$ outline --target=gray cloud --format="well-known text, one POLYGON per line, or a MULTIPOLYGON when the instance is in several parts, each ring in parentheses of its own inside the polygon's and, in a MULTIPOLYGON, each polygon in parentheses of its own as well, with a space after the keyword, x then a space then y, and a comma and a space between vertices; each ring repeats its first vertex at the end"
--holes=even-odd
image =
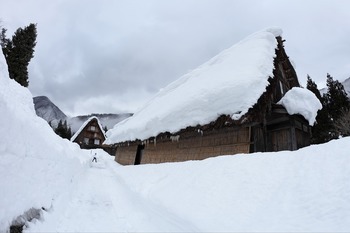
POLYGON ((301 82, 305 85, 307 73, 321 86, 324 86, 327 71, 341 81, 350 76, 350 47, 348 40, 350 33, 350 22, 347 10, 350 6, 350 2, 338 0, 317 2, 304 0, 283 1, 275 0, 244 0, 240 1, 224 0, 181 0, 171 1, 151 0, 103 1, 91 0, 54 0, 50 1, 38 0, 27 1, 9 1, 1 4, 0 11, 3 26, 9 29, 9 35, 16 29, 33 22, 38 24, 38 40, 35 55, 30 64, 30 89, 34 95, 47 95, 64 111, 71 115, 95 112, 133 112, 155 94, 158 90, 228 47, 254 32, 270 26, 277 26, 283 29, 287 53, 294 62, 301 82))

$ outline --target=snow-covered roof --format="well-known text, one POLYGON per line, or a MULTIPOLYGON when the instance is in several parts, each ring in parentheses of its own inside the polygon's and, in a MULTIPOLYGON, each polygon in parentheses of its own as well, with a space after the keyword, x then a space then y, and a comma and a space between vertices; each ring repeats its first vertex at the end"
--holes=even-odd
POLYGON ((249 108, 253 106, 269 84, 268 78, 273 76, 275 52, 277 45, 276 37, 282 34, 282 29, 273 28, 260 31, 251 35, 229 48, 223 51, 202 65, 181 77, 163 89, 152 99, 131 117, 119 123, 106 133, 108 137, 104 144, 111 144, 125 141, 138 139, 143 140, 167 131, 173 133, 183 128, 190 126, 203 125, 215 120, 222 114, 230 115, 234 119, 239 119, 248 112, 249 108))
POLYGON ((72 141, 72 143, 83 130, 89 122, 95 119, 96 119, 99 127, 105 138, 106 138, 106 136, 102 126, 99 120, 96 116, 93 116, 91 117, 87 120, 86 120, 75 134, 71 137, 70 141, 72 141))
POLYGON ((294 87, 286 93, 278 103, 285 107, 289 115, 295 114, 299 114, 303 116, 308 121, 311 126, 315 123, 318 110, 322 109, 322 105, 319 100, 315 95, 315 94, 307 89, 300 88, 298 87, 294 87))

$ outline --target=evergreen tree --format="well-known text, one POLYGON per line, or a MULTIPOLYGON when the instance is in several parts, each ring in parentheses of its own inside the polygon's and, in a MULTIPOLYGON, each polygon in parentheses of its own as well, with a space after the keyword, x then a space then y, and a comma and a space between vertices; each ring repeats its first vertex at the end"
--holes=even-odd
POLYGON ((60 136, 62 137, 63 133, 63 125, 62 120, 60 120, 56 128, 55 130, 54 128, 55 133, 60 136))
POLYGON ((333 80, 330 74, 327 74, 327 86, 328 90, 326 94, 322 95, 325 101, 324 105, 326 106, 331 124, 330 139, 335 139, 339 137, 339 136, 343 134, 341 129, 339 129, 339 121, 343 121, 342 117, 343 118, 347 116, 346 114, 350 108, 350 101, 347 96, 346 92, 343 85, 337 80, 333 80))
POLYGON ((325 100, 321 95, 316 83, 312 80, 310 76, 308 74, 307 79, 307 83, 306 88, 315 94, 316 97, 318 98, 322 105, 322 109, 318 111, 316 119, 316 123, 311 128, 312 133, 311 142, 313 144, 317 144, 326 142, 330 140, 331 139, 330 134, 331 133, 333 128, 332 125, 328 111, 328 109, 325 103, 325 100))
POLYGON ((103 129, 105 133, 109 130, 108 129, 107 126, 104 126, 103 129))
POLYGON ((320 101, 322 104, 322 97, 319 90, 318 89, 317 84, 313 81, 309 75, 307 75, 307 83, 306 88, 315 94, 315 95, 320 101))
POLYGON ((56 134, 62 137, 63 138, 70 139, 72 135, 71 130, 71 128, 67 126, 67 121, 62 122, 62 120, 60 120, 56 129, 54 130, 56 134))
POLYGON ((332 121, 336 121, 340 116, 350 108, 350 103, 343 85, 337 80, 333 80, 333 76, 332 78, 330 74, 327 74, 327 86, 328 90, 326 94, 324 94, 325 102, 332 120, 332 121))
MULTIPOLYGON (((0 44, 4 51, 4 48, 5 50, 8 44, 12 43, 8 38, 7 40, 6 35, 7 29, 3 28, 1 30, 0 40, 0 44)), ((8 46, 11 47, 11 45, 8 46)))
POLYGON ((66 132, 66 137, 69 141, 70 140, 72 136, 71 127, 68 126, 66 131, 67 133, 66 132))
POLYGON ((339 133, 339 135, 344 136, 350 136, 350 110, 349 110, 345 112, 334 122, 335 131, 339 133))
POLYGON ((27 87, 29 83, 28 78, 28 66, 30 61, 34 56, 34 48, 36 44, 36 40, 37 34, 36 24, 31 24, 23 29, 19 27, 15 33, 12 37, 13 40, 6 38, 6 29, 2 29, 0 37, 0 42, 2 49, 4 55, 7 63, 10 78, 15 80, 23 86, 27 87))

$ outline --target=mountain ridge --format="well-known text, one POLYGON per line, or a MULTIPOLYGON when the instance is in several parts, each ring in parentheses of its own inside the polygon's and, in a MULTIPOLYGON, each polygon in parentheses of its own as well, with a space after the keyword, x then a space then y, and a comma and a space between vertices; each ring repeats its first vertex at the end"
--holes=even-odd
POLYGON ((117 114, 111 113, 94 113, 87 115, 80 115, 72 117, 69 117, 56 105, 46 96, 37 96, 33 97, 33 101, 35 110, 37 115, 45 120, 55 128, 60 120, 66 120, 69 127, 70 125, 73 135, 80 128, 83 123, 91 117, 94 116, 98 117, 103 127, 107 127, 107 129, 111 129, 114 125, 123 120, 133 115, 132 113, 121 113, 117 114))
POLYGON ((56 121, 62 120, 67 118, 66 114, 65 114, 46 96, 35 96, 37 97, 33 97, 33 101, 35 108, 36 114, 40 117, 44 119, 48 122, 56 121))

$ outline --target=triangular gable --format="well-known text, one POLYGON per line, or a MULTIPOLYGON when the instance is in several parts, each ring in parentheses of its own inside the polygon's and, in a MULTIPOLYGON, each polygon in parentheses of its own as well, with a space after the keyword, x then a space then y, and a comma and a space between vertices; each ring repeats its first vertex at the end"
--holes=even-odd
POLYGON ((102 126, 98 118, 94 116, 92 117, 91 117, 82 124, 82 125, 75 134, 71 137, 70 141, 74 142, 79 135, 83 132, 91 121, 96 120, 97 122, 98 127, 102 134, 105 140, 107 138, 102 126))

